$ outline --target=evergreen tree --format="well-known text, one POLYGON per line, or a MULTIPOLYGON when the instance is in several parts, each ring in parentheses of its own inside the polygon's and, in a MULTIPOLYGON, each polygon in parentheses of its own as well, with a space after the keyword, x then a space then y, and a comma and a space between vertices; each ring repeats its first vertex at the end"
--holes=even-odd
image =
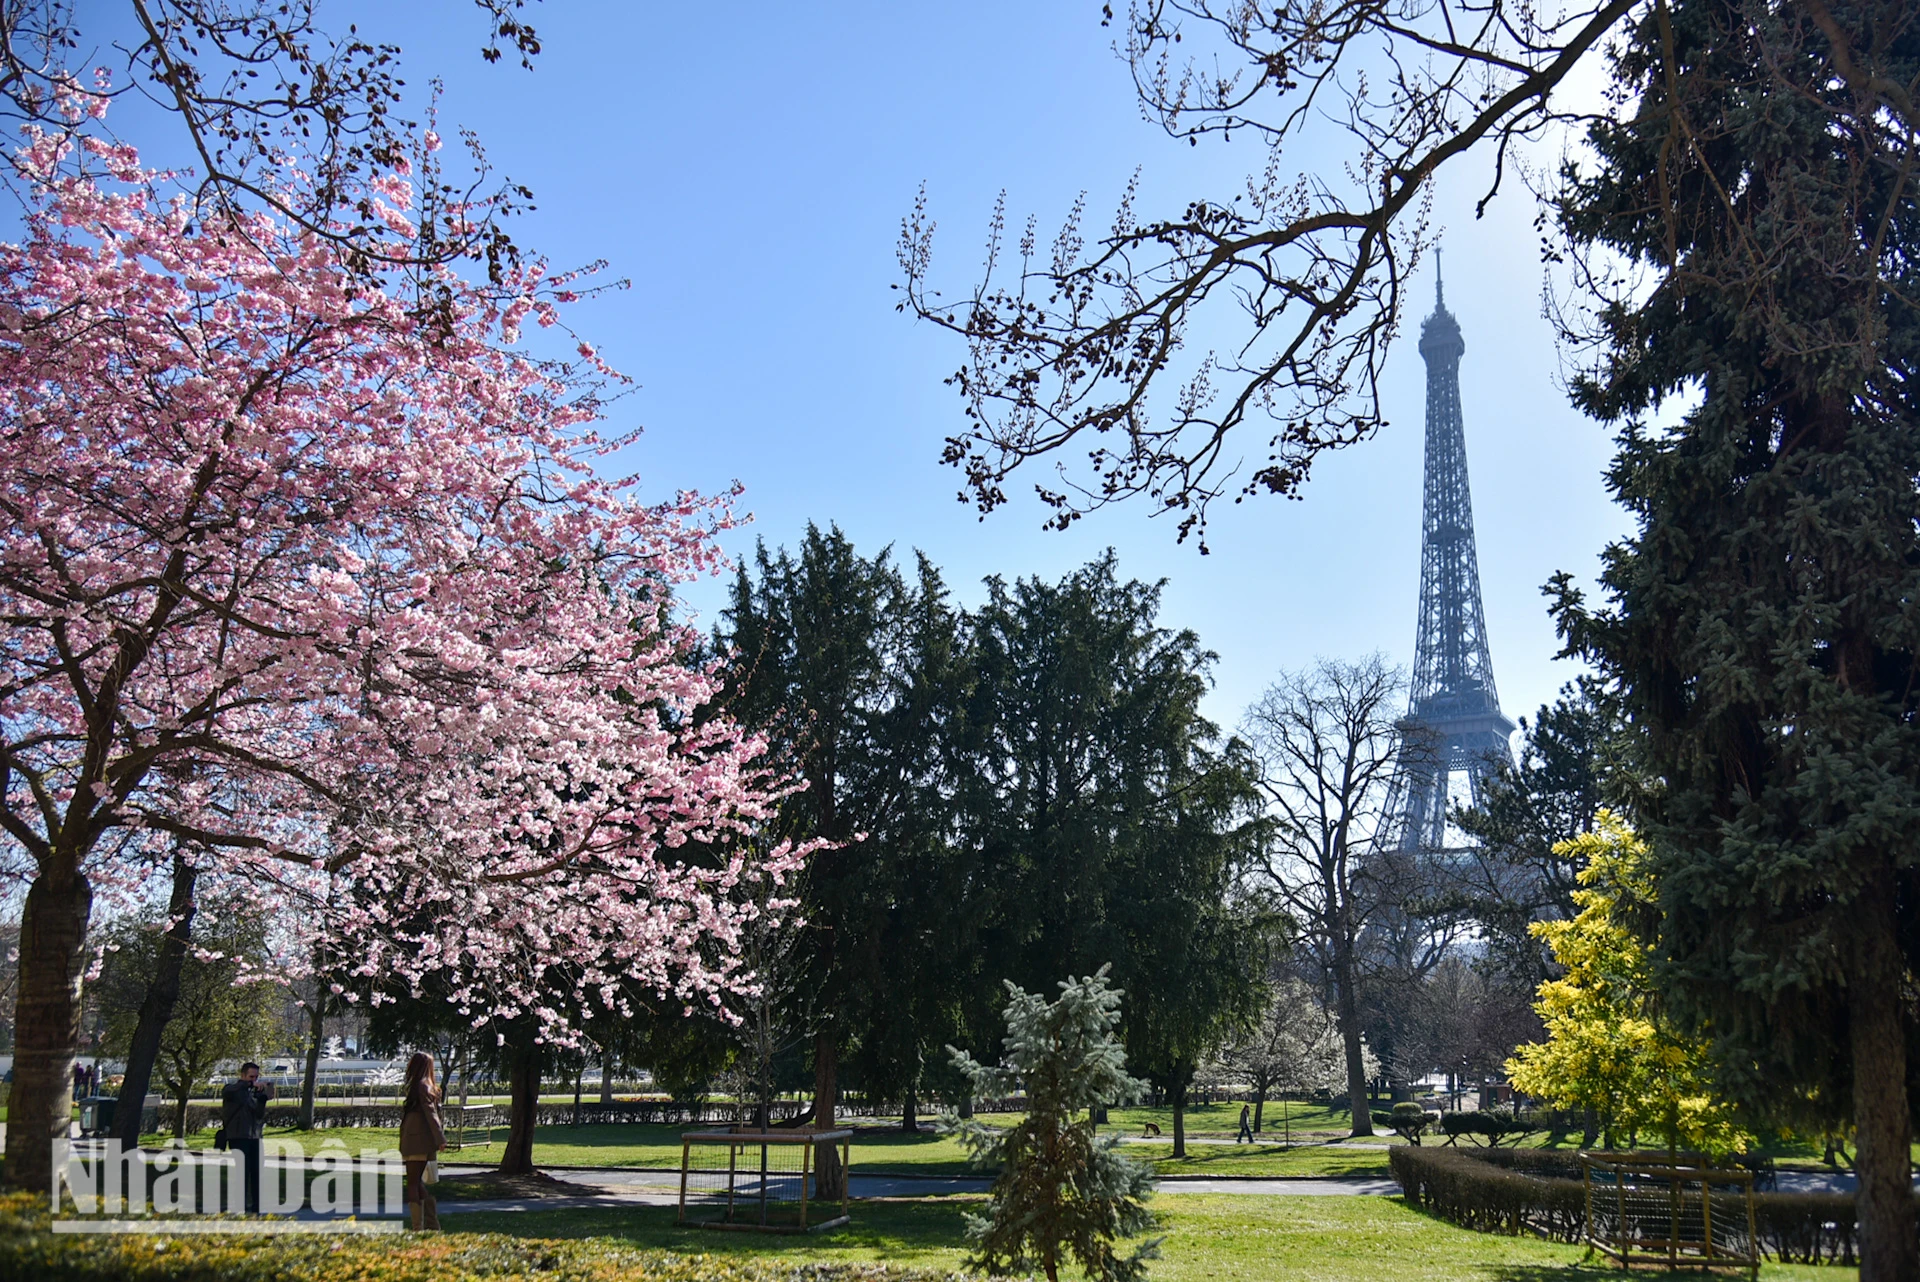
MULTIPOLYGON (((1036 988, 1052 975, 1086 973, 1108 963, 1130 996, 1124 1032, 1129 1052, 1173 1102, 1176 1153, 1184 1156, 1184 1103, 1195 1069, 1228 1035, 1258 1016, 1281 919, 1263 902, 1240 891, 1258 847, 1256 767, 1242 746, 1218 743, 1218 730, 1199 713, 1212 659, 1193 634, 1158 625, 1159 585, 1120 581, 1112 552, 1058 582, 989 580, 989 601, 973 616, 973 675, 966 728, 972 767, 959 776, 958 816, 984 886, 980 955, 990 963, 983 995, 1003 977, 1036 988)), ((975 1008, 976 1045, 992 1040, 975 1008)))
POLYGON ((1641 922, 1658 947, 1660 984, 1676 1017, 1713 1040, 1727 1087, 1777 1119, 1852 1124, 1857 1135, 1863 1282, 1920 1277, 1910 1184, 1915 1018, 1910 995, 1920 960, 1920 682, 1920 404, 1920 204, 1914 182, 1920 19, 1909 0, 1769 5, 1752 0, 1663 0, 1646 8, 1613 48, 1615 80, 1636 110, 1592 129, 1593 166, 1569 171, 1559 216, 1602 286, 1612 278, 1599 264, 1625 260, 1642 270, 1599 314, 1603 360, 1575 389, 1585 409, 1626 425, 1610 481, 1639 528, 1608 554, 1603 580, 1614 608, 1590 615, 1565 580, 1558 585, 1564 630, 1618 684, 1656 790, 1637 807, 1659 903, 1641 922), (1653 426, 1652 412, 1676 395, 1688 409, 1674 426, 1653 426))
POLYGON ((851 1051, 870 1088, 911 1099, 917 1089, 923 1049, 951 1036, 966 940, 965 888, 949 876, 946 793, 956 683, 964 666, 958 619, 936 570, 922 558, 916 583, 907 584, 886 552, 863 558, 840 531, 809 527, 797 555, 759 549, 752 574, 742 566, 717 642, 735 657, 728 711, 767 736, 808 785, 782 805, 779 835, 835 842, 811 858, 797 888, 806 925, 787 960, 795 973, 787 988, 813 1038, 815 1124, 832 1124, 842 1057, 851 1051))
POLYGON ((1447 907, 1465 913, 1481 926, 1495 971, 1530 991, 1552 974, 1547 950, 1531 928, 1536 922, 1572 918, 1579 867, 1558 852, 1566 842, 1592 830, 1601 807, 1629 800, 1632 778, 1624 758, 1629 747, 1616 703, 1595 678, 1585 677, 1564 687, 1553 704, 1543 705, 1531 721, 1522 717, 1523 742, 1518 763, 1499 761, 1480 805, 1454 816, 1460 829, 1474 839, 1459 866, 1447 907))
POLYGON ((903 1130, 917 1130, 917 1102, 925 1090, 929 1053, 964 1034, 959 1015, 967 986, 977 982, 973 926, 988 889, 970 877, 971 865, 953 839, 954 778, 966 767, 962 699, 972 677, 962 613, 953 606, 938 569, 920 555, 914 584, 901 600, 892 632, 888 705, 876 728, 892 777, 889 795, 898 798, 876 848, 886 853, 885 875, 875 880, 862 929, 847 941, 850 970, 867 977, 858 989, 856 1071, 868 1093, 903 1103, 903 1130))
POLYGON ((837 844, 812 858, 799 889, 809 930, 794 960, 803 977, 796 988, 814 1038, 816 1125, 831 1125, 837 1099, 839 1058, 848 1034, 846 948, 871 887, 870 838, 875 826, 873 785, 885 773, 876 767, 877 727, 888 694, 886 640, 888 614, 904 589, 886 554, 862 559, 836 527, 826 534, 809 524, 798 558, 757 550, 757 581, 741 566, 719 642, 736 653, 738 677, 726 702, 733 715, 769 736, 808 786, 782 807, 782 836, 826 839, 837 844))
POLYGON ((951 1056, 978 1095, 999 1096, 1024 1086, 1029 1106, 1021 1121, 1010 1129, 990 1128, 974 1122, 952 1122, 978 1167, 998 1168, 984 1216, 967 1215, 968 1233, 977 1246, 969 1265, 996 1275, 1041 1272, 1052 1282, 1070 1259, 1098 1282, 1135 1282, 1145 1276, 1145 1263, 1158 1255, 1159 1238, 1148 1241, 1127 1257, 1117 1253, 1114 1242, 1152 1230, 1156 1221, 1143 1203, 1155 1186, 1151 1168, 1123 1155, 1118 1134, 1097 1137, 1094 1109, 1137 1098, 1145 1085, 1127 1074, 1125 1051, 1115 1035, 1122 993, 1107 986, 1105 966, 1091 976, 1060 983, 1061 996, 1051 1004, 1008 981, 1004 1060, 995 1068, 950 1047, 951 1056))

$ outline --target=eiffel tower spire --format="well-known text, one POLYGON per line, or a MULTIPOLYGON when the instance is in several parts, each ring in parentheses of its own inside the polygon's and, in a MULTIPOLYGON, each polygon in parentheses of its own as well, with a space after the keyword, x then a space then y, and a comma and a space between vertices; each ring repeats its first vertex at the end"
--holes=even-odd
POLYGON ((1452 772, 1465 772, 1476 805, 1496 761, 1510 760, 1509 740, 1515 725, 1502 713, 1496 691, 1481 597, 1458 376, 1465 345, 1456 318, 1446 309, 1436 253, 1436 306, 1423 323, 1419 349, 1428 367, 1421 579, 1416 653, 1409 711, 1401 727, 1404 760, 1387 807, 1387 843, 1402 849, 1443 849, 1452 772))

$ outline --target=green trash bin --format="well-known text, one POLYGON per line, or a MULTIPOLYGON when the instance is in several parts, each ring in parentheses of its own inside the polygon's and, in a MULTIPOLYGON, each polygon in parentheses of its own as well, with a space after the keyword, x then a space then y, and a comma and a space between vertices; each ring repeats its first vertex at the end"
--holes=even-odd
POLYGON ((80 1129, 82 1136, 94 1136, 105 1135, 112 1126, 117 1097, 97 1095, 83 1098, 80 1102, 80 1129))

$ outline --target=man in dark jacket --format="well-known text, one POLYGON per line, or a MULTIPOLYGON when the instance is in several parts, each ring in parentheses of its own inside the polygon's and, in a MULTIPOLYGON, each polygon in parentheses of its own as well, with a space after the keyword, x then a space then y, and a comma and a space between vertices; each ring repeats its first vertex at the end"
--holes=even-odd
POLYGON ((262 1135, 267 1102, 275 1094, 272 1085, 259 1083, 260 1066, 252 1061, 242 1065, 238 1078, 227 1085, 222 1092, 222 1125, 229 1149, 239 1152, 243 1171, 244 1209, 247 1214, 259 1214, 262 1168, 262 1135))

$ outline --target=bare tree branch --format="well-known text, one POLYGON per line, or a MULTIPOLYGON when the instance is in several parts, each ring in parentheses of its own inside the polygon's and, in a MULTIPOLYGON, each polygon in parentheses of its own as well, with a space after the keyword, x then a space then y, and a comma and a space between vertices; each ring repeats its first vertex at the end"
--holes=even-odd
POLYGON ((1019 239, 1012 280, 998 280, 1007 250, 1004 207, 991 220, 985 277, 965 297, 949 300, 932 282, 933 223, 923 194, 901 227, 902 309, 966 338, 970 355, 952 377, 971 425, 948 439, 942 458, 966 476, 962 496, 986 515, 1006 501, 1005 482, 1023 464, 1054 455, 1054 477, 1034 485, 1056 530, 1117 499, 1143 496, 1160 512, 1176 514, 1180 539, 1197 534, 1203 553, 1209 504, 1229 494, 1297 496, 1319 454, 1367 439, 1381 423, 1378 377, 1400 319, 1400 287, 1423 248, 1432 180, 1447 163, 1487 143, 1503 176, 1511 148, 1573 118, 1557 97, 1571 72, 1644 0, 1608 0, 1547 13, 1528 0, 1406 5, 1394 0, 1337 0, 1331 5, 1263 6, 1244 0, 1141 0, 1127 13, 1124 52, 1144 111, 1177 140, 1249 132, 1268 146, 1267 166, 1231 201, 1195 200, 1179 216, 1139 221, 1130 184, 1107 234, 1087 245, 1078 203, 1043 260, 1031 220, 1019 239), (1322 172, 1284 178, 1287 149, 1331 126, 1349 134, 1355 153, 1341 178, 1322 172), (1184 352, 1194 327, 1244 334, 1233 351, 1184 352), (1236 441, 1257 418, 1275 425, 1263 449, 1236 441), (1215 47, 1175 65, 1173 49, 1198 33, 1215 47), (1068 445, 1086 450, 1084 469, 1065 461, 1068 445))

